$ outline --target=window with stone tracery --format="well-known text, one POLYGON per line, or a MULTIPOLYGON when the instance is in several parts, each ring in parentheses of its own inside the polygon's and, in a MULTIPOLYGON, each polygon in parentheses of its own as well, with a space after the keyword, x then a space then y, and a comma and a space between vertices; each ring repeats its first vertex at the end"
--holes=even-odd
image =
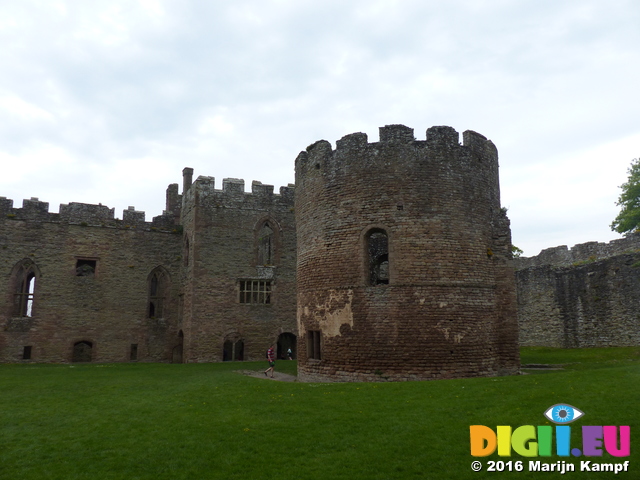
POLYGON ((20 317, 32 317, 36 284, 36 268, 34 263, 26 259, 18 268, 15 277, 14 303, 13 316, 20 317))
POLYGON ((151 274, 148 281, 148 305, 147 314, 148 318, 163 318, 164 310, 167 285, 167 275, 162 268, 158 267, 151 274))

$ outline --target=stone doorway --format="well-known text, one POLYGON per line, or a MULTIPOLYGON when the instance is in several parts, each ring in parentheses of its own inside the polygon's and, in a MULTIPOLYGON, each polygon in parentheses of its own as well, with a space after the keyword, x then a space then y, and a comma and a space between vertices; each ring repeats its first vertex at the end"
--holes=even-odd
POLYGON ((75 343, 73 347, 72 362, 77 363, 88 362, 92 362, 92 352, 93 346, 92 342, 86 341, 81 341, 75 343))
POLYGON ((226 339, 223 345, 223 361, 244 361, 244 340, 234 335, 226 339))
POLYGON ((292 359, 297 359, 297 352, 296 348, 297 344, 297 338, 295 334, 288 332, 286 332, 279 335, 277 342, 277 355, 276 355, 278 359, 288 359, 287 354, 288 350, 291 349, 292 355, 292 359))
POLYGON ((184 335, 181 329, 178 335, 179 341, 177 345, 172 349, 172 358, 171 363, 183 363, 183 353, 184 335))

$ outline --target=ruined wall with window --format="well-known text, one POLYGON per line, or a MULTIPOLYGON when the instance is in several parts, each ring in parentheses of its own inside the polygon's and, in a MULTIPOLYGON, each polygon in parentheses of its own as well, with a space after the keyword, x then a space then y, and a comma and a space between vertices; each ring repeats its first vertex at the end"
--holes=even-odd
POLYGON ((244 192, 244 180, 223 179, 221 189, 215 189, 215 178, 200 176, 192 183, 192 169, 185 170, 184 179, 182 218, 186 264, 183 268, 184 294, 184 356, 186 361, 197 362, 244 360, 264 360, 267 347, 276 342, 281 346, 277 353, 281 359, 291 345, 295 351, 296 325, 295 321, 296 287, 295 281, 296 249, 293 196, 294 186, 281 187, 277 194, 272 186, 253 181, 250 192, 244 192))
POLYGON ((45 362, 97 361, 103 362, 139 361, 167 361, 177 340, 178 326, 178 294, 180 287, 181 236, 171 214, 155 217, 152 222, 145 222, 145 214, 132 207, 123 212, 122 220, 114 218, 114 211, 105 206, 74 203, 60 206, 59 213, 49 213, 49 204, 34 198, 24 201, 22 208, 14 208, 12 199, 0 198, 0 362, 34 361, 45 362))
POLYGON ((519 366, 515 281, 511 258, 509 222, 500 204, 497 150, 484 136, 471 131, 464 132, 462 145, 457 131, 450 127, 433 127, 427 130, 426 141, 416 141, 412 129, 398 124, 380 128, 380 142, 368 143, 365 133, 350 134, 338 141, 334 150, 326 140, 314 143, 296 158, 296 201, 299 356, 298 371, 301 378, 309 380, 399 380, 447 378, 517 373, 519 366))
POLYGON ((542 346, 568 348, 621 346, 640 346, 640 321, 638 315, 640 308, 640 235, 636 233, 608 243, 592 242, 576 245, 569 250, 565 245, 543 250, 538 256, 515 259, 518 294, 518 309, 520 328, 520 344, 524 346, 542 346))

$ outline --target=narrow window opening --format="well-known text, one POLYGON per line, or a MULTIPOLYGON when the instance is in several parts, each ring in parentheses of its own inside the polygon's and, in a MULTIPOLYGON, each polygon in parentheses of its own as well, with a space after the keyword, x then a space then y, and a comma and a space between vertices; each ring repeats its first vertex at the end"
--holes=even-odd
POLYGON ((376 285, 389 284, 389 269, 388 246, 388 238, 386 234, 383 230, 375 230, 368 236, 367 249, 369 268, 369 281, 370 285, 376 285))
POLYGON ((184 256, 183 254, 184 260, 184 266, 188 266, 189 265, 190 253, 190 246, 188 237, 185 236, 184 241, 184 256))
POLYGON ((23 354, 22 359, 25 360, 30 360, 32 355, 32 346, 24 346, 23 349, 23 354))
POLYGON ((269 223, 270 222, 265 222, 265 223, 259 232, 258 239, 258 265, 274 265, 274 232, 269 223))
POLYGON ((97 261, 95 260, 78 259, 76 263, 76 276, 94 277, 95 273, 97 264, 97 261))
POLYGON ((321 331, 307 331, 307 353, 309 359, 321 360, 321 331))
POLYGON ((138 357, 138 344, 131 344, 130 349, 130 360, 133 361, 137 361, 138 357))

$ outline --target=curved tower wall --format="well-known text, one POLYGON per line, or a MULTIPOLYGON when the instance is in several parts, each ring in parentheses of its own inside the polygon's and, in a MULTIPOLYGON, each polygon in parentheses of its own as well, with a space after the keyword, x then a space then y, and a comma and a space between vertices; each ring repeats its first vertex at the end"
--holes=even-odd
POLYGON ((315 142, 296 158, 297 280, 300 378, 311 380, 400 380, 446 378, 516 373, 519 366, 514 272, 511 267, 509 222, 500 206, 497 151, 493 143, 475 132, 465 131, 461 146, 458 133, 451 127, 429 127, 425 141, 415 141, 412 129, 398 124, 380 128, 380 142, 368 143, 366 134, 355 133, 339 139, 335 151, 327 141, 315 142), (382 243, 373 239, 381 236, 387 235, 382 243))

